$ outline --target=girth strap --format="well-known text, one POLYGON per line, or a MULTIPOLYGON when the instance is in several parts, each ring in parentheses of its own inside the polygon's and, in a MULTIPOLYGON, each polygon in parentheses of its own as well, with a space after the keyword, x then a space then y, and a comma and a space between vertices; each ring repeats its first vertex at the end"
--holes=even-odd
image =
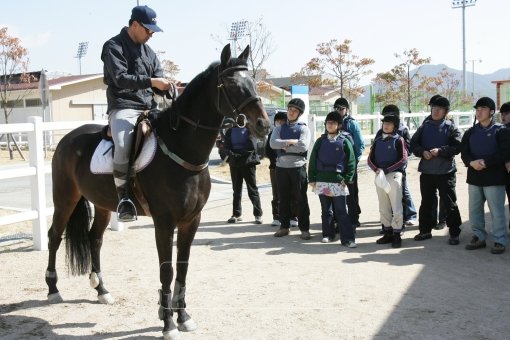
POLYGON ((188 170, 198 172, 203 170, 208 167, 208 163, 206 163, 199 165, 195 165, 188 162, 184 160, 174 153, 169 150, 163 140, 158 136, 157 138, 158 142, 159 145, 164 154, 171 158, 173 160, 178 164, 188 170))

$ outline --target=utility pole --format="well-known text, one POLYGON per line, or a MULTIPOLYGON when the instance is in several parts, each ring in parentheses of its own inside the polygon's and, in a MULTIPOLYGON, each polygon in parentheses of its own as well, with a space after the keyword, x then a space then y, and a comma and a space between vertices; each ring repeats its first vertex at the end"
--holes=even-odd
POLYGON ((474 100, 475 94, 475 79, 474 66, 475 62, 480 62, 481 64, 482 60, 480 59, 472 59, 474 60, 469 60, 466 62, 471 62, 472 64, 472 94, 471 94, 474 100))
POLYGON ((234 57, 237 57, 237 43, 238 39, 244 36, 248 22, 245 20, 240 20, 242 21, 232 22, 231 27, 230 36, 228 40, 232 40, 233 42, 234 57))
POLYGON ((462 80, 463 90, 463 94, 465 97, 467 92, 466 71, 466 49, 465 26, 465 8, 469 6, 474 6, 477 0, 452 0, 452 8, 462 8, 462 32, 463 54, 463 63, 462 61, 463 69, 463 76, 462 80))
POLYGON ((81 63, 81 59, 86 55, 88 47, 89 42, 80 42, 78 46, 77 54, 76 54, 75 58, 78 58, 79 62, 79 72, 80 76, 82 74, 81 63))

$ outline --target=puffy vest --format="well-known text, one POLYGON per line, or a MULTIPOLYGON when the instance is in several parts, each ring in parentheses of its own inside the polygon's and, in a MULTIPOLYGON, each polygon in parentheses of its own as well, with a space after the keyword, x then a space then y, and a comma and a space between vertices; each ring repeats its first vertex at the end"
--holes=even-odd
POLYGON ((246 148, 246 145, 249 139, 249 132, 247 128, 246 127, 242 128, 239 128, 235 127, 231 129, 231 146, 232 150, 242 150, 246 148))
POLYGON ((321 145, 318 152, 317 159, 317 163, 316 167, 318 171, 333 171, 341 173, 345 171, 346 167, 346 160, 343 143, 345 139, 341 134, 339 137, 332 141, 325 136, 321 137, 321 145))
POLYGON ((374 153, 376 162, 378 167, 385 168, 390 166, 394 164, 399 160, 400 156, 397 147, 397 142, 400 140, 401 136, 397 134, 392 135, 392 136, 385 139, 377 139, 375 143, 375 149, 374 153))
MULTIPOLYGON (((301 135, 301 133, 303 129, 306 124, 302 122, 298 122, 291 126, 287 123, 283 124, 280 129, 280 138, 283 139, 299 139, 301 135)), ((307 152, 300 153, 286 152, 282 149, 278 149, 277 152, 278 156, 287 155, 293 155, 306 157, 307 156, 307 152)))
POLYGON ((452 125, 451 121, 445 119, 441 121, 428 120, 423 123, 423 128, 421 138, 421 144, 424 149, 428 150, 442 146, 448 145, 449 141, 450 128, 452 125))
POLYGON ((359 147, 356 147, 354 140, 351 134, 347 131, 341 131, 341 136, 346 139, 350 142, 352 147, 353 147, 354 153, 356 155, 360 154, 359 153, 359 147))
POLYGON ((482 159, 495 154, 499 151, 498 143, 496 139, 496 134, 498 130, 505 126, 499 123, 496 123, 486 128, 484 128, 477 124, 473 127, 471 131, 471 135, 469 140, 469 144, 472 156, 475 159, 482 159))

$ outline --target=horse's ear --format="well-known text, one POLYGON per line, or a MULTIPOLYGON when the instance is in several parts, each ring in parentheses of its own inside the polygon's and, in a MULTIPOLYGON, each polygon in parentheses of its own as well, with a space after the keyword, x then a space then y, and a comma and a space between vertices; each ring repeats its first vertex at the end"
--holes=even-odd
POLYGON ((243 52, 237 57, 241 59, 247 60, 250 52, 250 47, 251 46, 247 45, 243 52))
POLYGON ((223 65, 227 65, 231 58, 231 51, 230 44, 226 44, 221 53, 221 64, 223 65))

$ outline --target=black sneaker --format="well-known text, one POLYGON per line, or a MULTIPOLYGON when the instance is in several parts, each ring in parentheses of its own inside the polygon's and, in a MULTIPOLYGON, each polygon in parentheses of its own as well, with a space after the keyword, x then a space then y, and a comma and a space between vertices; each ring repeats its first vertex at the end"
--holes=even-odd
POLYGON ((449 245, 459 245, 460 241, 459 240, 459 236, 450 236, 449 240, 448 241, 449 245))
POLYGON ((289 228, 280 227, 278 231, 276 233, 275 231, 274 237, 281 237, 289 235, 289 228))
POLYGON ((401 247, 402 241, 400 233, 394 233, 392 243, 392 248, 399 248, 401 247))
POLYGON ((230 223, 235 223, 240 222, 242 221, 242 217, 238 216, 231 216, 233 217, 229 218, 227 222, 230 223))
POLYGON ((446 222, 440 222, 433 228, 436 230, 441 230, 445 228, 446 226, 446 222))
POLYGON ((383 237, 379 238, 376 242, 378 244, 385 244, 392 243, 394 238, 394 234, 385 233, 383 237))
POLYGON ((414 239, 416 241, 422 241, 433 238, 431 233, 420 233, 416 235, 415 234, 414 239))
POLYGON ((486 246, 486 241, 484 240, 480 240, 477 236, 473 236, 469 244, 468 243, 465 247, 466 250, 474 250, 487 247, 486 246))

